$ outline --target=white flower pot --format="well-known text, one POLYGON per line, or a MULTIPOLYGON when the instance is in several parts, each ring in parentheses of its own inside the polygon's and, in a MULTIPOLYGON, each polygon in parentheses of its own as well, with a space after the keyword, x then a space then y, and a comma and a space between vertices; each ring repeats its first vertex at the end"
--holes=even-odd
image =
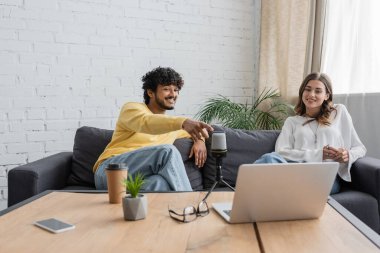
POLYGON ((126 220, 138 220, 143 219, 146 217, 147 213, 147 198, 145 195, 139 194, 136 198, 132 198, 128 193, 122 200, 124 216, 125 221, 126 220))

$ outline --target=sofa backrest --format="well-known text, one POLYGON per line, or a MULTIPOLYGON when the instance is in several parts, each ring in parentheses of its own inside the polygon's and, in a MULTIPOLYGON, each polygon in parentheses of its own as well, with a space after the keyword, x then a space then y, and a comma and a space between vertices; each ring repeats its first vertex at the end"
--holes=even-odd
MULTIPOLYGON (((223 160, 223 175, 225 180, 232 185, 235 185, 239 164, 252 163, 262 155, 273 151, 278 136, 281 131, 274 131, 258 130, 252 131, 232 129, 214 125, 214 129, 220 131, 224 131, 226 135, 228 152, 226 157, 223 160)), ((83 126, 78 129, 75 136, 73 151, 72 170, 67 183, 69 185, 95 187, 94 182, 94 175, 92 169, 98 158, 112 138, 113 130, 100 129, 93 127, 83 126)), ((189 158, 190 151, 192 146, 192 139, 179 139, 174 142, 182 157, 186 170, 188 176, 193 189, 198 190, 211 187, 215 179, 216 169, 215 162, 215 158, 211 156, 211 138, 206 140, 206 145, 208 152, 208 156, 205 164, 203 168, 199 169, 194 165, 194 158, 189 158)))
MULTIPOLYGON (((222 170, 224 180, 234 187, 237 177, 238 167, 242 164, 252 163, 265 153, 269 153, 274 151, 277 138, 280 132, 279 130, 253 130, 251 131, 234 129, 213 125, 214 130, 219 131, 224 131, 226 134, 227 148, 228 150, 227 155, 222 162, 223 163, 222 170)), ((208 152, 207 160, 202 170, 203 172, 203 184, 205 188, 210 188, 215 181, 216 167, 216 159, 211 154, 211 138, 206 140, 206 145, 208 152)))

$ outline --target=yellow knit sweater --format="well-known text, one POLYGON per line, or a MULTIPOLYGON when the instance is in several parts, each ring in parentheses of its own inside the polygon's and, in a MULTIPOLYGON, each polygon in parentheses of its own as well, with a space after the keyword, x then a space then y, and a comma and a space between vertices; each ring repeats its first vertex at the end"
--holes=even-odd
POLYGON ((172 116, 161 114, 153 114, 144 103, 139 103, 131 102, 124 105, 121 110, 112 139, 98 159, 93 168, 94 173, 96 171, 100 163, 109 158, 118 155, 144 147, 165 144, 173 144, 176 139, 185 137, 190 138, 190 136, 186 131, 182 130, 182 124, 188 118, 184 117, 172 116))

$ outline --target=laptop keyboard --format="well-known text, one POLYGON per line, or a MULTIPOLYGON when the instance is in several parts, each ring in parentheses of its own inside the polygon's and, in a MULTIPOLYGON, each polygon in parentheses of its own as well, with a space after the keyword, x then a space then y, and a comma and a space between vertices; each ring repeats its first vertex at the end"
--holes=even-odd
POLYGON ((223 212, 229 216, 230 216, 231 210, 223 210, 223 212))

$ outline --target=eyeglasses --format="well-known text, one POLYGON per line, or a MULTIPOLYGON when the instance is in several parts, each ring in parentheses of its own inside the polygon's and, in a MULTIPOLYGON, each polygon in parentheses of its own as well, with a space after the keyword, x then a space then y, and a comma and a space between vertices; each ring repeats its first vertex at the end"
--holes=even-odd
POLYGON ((182 212, 177 212, 172 209, 168 209, 170 217, 175 220, 186 223, 193 221, 199 216, 203 217, 209 214, 209 208, 206 201, 202 200, 198 205, 196 209, 194 206, 188 206, 183 209, 182 212))

